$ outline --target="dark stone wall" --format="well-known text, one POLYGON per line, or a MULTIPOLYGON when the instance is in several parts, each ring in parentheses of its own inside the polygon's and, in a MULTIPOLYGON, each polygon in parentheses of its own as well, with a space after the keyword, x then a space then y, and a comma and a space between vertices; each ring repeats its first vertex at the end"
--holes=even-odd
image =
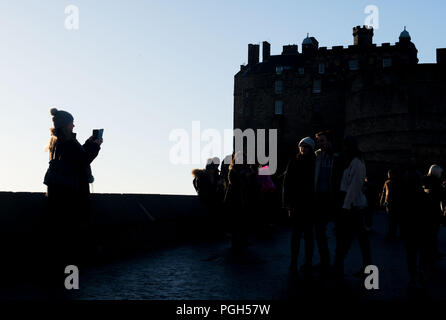
MULTIPOLYGON (((207 235, 213 232, 209 224, 212 218, 196 196, 144 194, 93 194, 91 204, 91 224, 88 231, 93 234, 94 245, 100 246, 102 250, 117 255, 129 252, 166 245, 173 242, 207 235)), ((46 208, 46 199, 44 193, 26 193, 0 192, 0 233, 2 241, 1 248, 15 254, 29 254, 35 243, 39 242, 44 235, 44 216, 46 208)))

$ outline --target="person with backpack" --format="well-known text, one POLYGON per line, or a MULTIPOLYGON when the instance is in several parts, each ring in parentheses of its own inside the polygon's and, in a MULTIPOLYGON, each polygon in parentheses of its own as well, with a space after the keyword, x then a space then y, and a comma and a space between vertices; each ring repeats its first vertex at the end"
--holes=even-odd
MULTIPOLYGON (((50 110, 54 127, 50 130, 51 136, 47 150, 49 151, 50 165, 45 175, 44 182, 47 186, 46 196, 48 207, 46 218, 46 233, 47 239, 46 243, 49 254, 48 258, 51 265, 48 269, 54 274, 50 276, 64 276, 64 265, 78 263, 85 243, 85 226, 89 224, 90 214, 90 196, 89 183, 93 181, 90 164, 97 157, 104 139, 98 139, 92 136, 82 145, 78 141, 74 132, 74 117, 68 112, 54 108, 50 110)), ((58 288, 63 288, 63 281, 56 284, 58 288)))

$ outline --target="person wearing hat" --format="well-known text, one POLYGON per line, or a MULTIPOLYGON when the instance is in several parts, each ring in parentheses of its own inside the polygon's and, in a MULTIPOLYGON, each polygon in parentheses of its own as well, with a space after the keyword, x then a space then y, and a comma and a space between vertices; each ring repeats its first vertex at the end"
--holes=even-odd
POLYGON ((47 149, 49 153, 50 165, 45 176, 44 182, 47 186, 46 194, 48 206, 46 218, 47 233, 47 247, 49 251, 49 262, 51 266, 47 269, 54 274, 50 275, 54 278, 58 274, 56 287, 63 290, 63 282, 58 277, 64 275, 64 268, 60 269, 62 264, 77 261, 80 251, 79 245, 85 237, 82 227, 88 223, 89 217, 89 207, 90 195, 89 184, 92 180, 90 164, 98 155, 103 140, 90 137, 82 146, 78 141, 74 132, 74 118, 69 112, 53 108, 49 111, 52 117, 53 126, 50 130, 51 136, 47 149), (79 238, 82 233, 83 237, 79 238), (58 268, 56 272, 54 268, 58 268))
POLYGON ((291 256, 290 271, 297 272, 300 241, 303 234, 305 243, 305 251, 304 272, 306 279, 311 276, 312 259, 314 247, 312 208, 315 193, 314 188, 315 156, 314 152, 315 142, 309 137, 304 137, 298 144, 298 152, 296 156, 289 161, 284 177, 283 186, 283 205, 287 210, 293 222, 293 228, 291 240, 291 256))
POLYGON ((96 139, 92 136, 82 145, 79 143, 73 130, 75 126, 73 116, 68 112, 52 108, 50 112, 52 116, 53 126, 50 130, 51 136, 48 148, 50 159, 55 159, 63 161, 72 172, 78 181, 78 185, 74 188, 67 183, 53 184, 48 185, 47 196, 50 200, 54 195, 75 196, 85 196, 89 195, 89 182, 91 179, 90 164, 98 155, 103 139, 96 139))

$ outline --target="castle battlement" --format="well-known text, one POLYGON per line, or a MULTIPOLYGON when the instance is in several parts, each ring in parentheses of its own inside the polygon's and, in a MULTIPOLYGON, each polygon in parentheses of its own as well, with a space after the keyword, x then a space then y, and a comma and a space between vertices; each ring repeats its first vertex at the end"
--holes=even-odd
POLYGON ((370 168, 378 170, 403 164, 411 157, 415 157, 422 163, 434 162, 443 163, 446 158, 446 111, 444 104, 446 97, 446 49, 437 49, 437 64, 418 64, 418 52, 406 28, 400 33, 399 41, 393 44, 386 42, 379 45, 373 43, 373 29, 357 26, 353 30, 353 44, 346 46, 319 47, 319 42, 308 34, 303 41, 300 52, 297 44, 284 45, 281 55, 271 55, 271 44, 263 41, 263 58, 259 61, 260 45, 249 45, 249 62, 235 75, 234 92, 234 128, 277 129, 279 138, 278 144, 279 168, 295 150, 295 143, 305 136, 310 136, 320 130, 331 129, 339 141, 347 134, 358 136, 370 168))

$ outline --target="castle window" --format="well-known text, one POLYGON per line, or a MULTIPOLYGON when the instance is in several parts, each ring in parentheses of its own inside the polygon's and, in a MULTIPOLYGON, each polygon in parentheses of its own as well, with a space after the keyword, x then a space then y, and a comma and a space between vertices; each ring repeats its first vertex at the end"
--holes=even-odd
POLYGON ((319 68, 318 70, 319 74, 324 74, 325 72, 325 64, 323 63, 319 63, 319 68))
POLYGON ((276 101, 275 102, 275 115, 282 115, 283 113, 283 102, 282 100, 278 100, 276 101))
POLYGON ((276 74, 278 75, 282 74, 283 68, 283 66, 276 66, 276 74))
POLYGON ((349 70, 353 70, 352 71, 360 69, 359 68, 359 64, 358 60, 350 60, 349 63, 349 70))
POLYGON ((305 71, 304 67, 300 67, 299 69, 298 67, 298 71, 299 75, 304 75, 305 71))
POLYGON ((319 80, 314 80, 313 83, 313 87, 312 92, 315 93, 320 93, 321 91, 321 80, 317 79, 319 80))
POLYGON ((382 63, 383 68, 390 67, 392 66, 392 58, 383 58, 382 63))
POLYGON ((281 94, 283 91, 283 82, 284 81, 279 80, 275 81, 275 93, 277 94, 281 94))

